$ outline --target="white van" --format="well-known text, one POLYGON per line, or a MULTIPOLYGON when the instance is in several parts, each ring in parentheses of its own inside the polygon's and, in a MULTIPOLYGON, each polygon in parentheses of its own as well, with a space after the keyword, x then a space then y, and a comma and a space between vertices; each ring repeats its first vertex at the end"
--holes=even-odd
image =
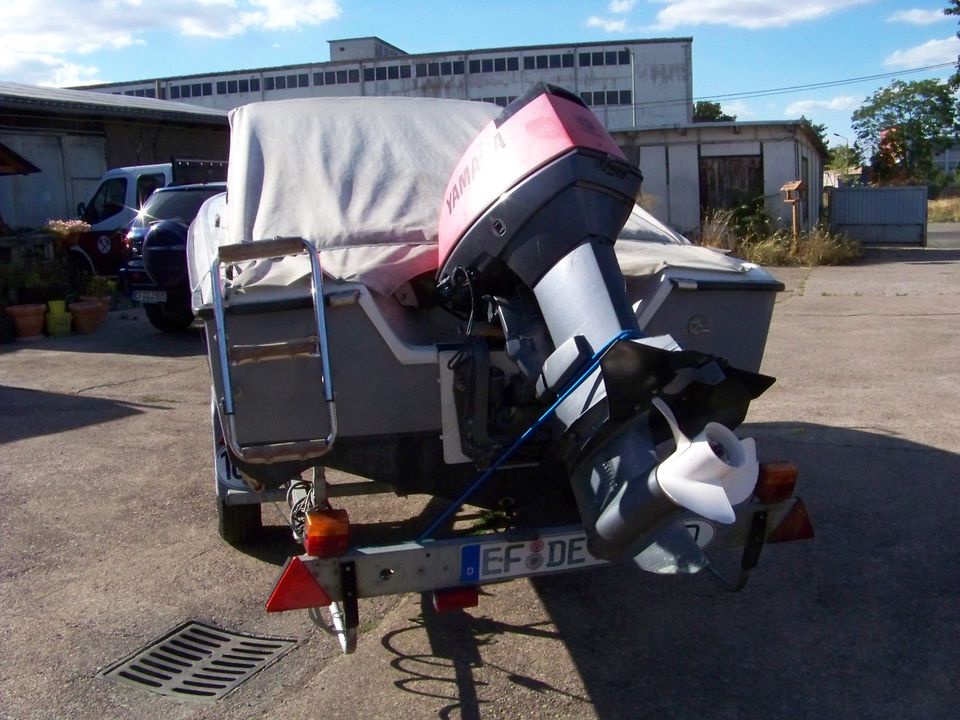
POLYGON ((129 251, 124 242, 126 230, 136 216, 140 208, 153 191, 161 187, 202 182, 225 181, 227 163, 223 161, 175 159, 167 163, 111 168, 101 178, 99 185, 89 201, 78 205, 77 215, 91 226, 90 230, 80 234, 79 239, 70 249, 69 262, 71 280, 86 275, 115 276, 129 258, 129 251))

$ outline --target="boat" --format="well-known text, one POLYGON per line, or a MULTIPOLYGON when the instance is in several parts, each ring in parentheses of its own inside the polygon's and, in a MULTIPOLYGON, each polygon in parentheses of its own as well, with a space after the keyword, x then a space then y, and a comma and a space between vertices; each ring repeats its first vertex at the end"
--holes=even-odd
POLYGON ((519 577, 619 562, 657 573, 693 573, 709 566, 708 549, 743 547, 747 574, 765 542, 809 538, 813 529, 793 489, 797 470, 787 463, 760 464, 754 440, 735 436, 752 402, 775 381, 759 372, 776 294, 783 286, 760 266, 690 243, 637 205, 643 178, 580 99, 559 87, 540 84, 508 106, 425 98, 321 98, 251 104, 232 111, 227 193, 207 200, 189 230, 188 255, 194 310, 203 321, 209 356, 216 495, 221 536, 233 543, 249 542, 261 527, 260 505, 285 498, 293 534, 306 551, 289 561, 266 606, 271 611, 324 608, 346 652, 355 643, 358 598, 397 592, 432 592, 439 607, 475 602, 479 586, 519 577), (379 547, 355 546, 336 496, 371 492, 422 494, 447 501, 444 510, 413 521, 416 534, 379 547), (453 527, 458 513, 467 505, 501 512, 511 526, 501 533, 465 533, 453 527), (351 472, 355 483, 328 484, 325 469, 351 472))

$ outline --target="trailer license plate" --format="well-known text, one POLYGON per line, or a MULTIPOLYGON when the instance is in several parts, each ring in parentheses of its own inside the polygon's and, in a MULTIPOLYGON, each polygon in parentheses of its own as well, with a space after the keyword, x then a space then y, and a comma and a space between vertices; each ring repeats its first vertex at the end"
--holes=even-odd
POLYGON ((582 568, 606 563, 592 556, 587 549, 586 535, 582 533, 570 533, 543 537, 527 541, 482 543, 466 545, 461 548, 460 577, 462 583, 471 584, 582 568))
POLYGON ((136 290, 131 294, 134 301, 142 303, 164 303, 167 299, 167 295, 166 291, 156 290, 136 290))

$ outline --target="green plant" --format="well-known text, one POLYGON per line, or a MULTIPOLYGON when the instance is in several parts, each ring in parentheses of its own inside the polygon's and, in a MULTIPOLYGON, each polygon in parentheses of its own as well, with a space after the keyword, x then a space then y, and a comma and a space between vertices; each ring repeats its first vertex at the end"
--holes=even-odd
POLYGON ((859 243, 843 235, 834 234, 819 226, 794 238, 791 233, 780 230, 765 234, 756 234, 761 225, 740 227, 734 225, 733 211, 714 211, 705 219, 702 240, 703 245, 727 251, 747 261, 769 266, 800 265, 810 266, 843 264, 860 257, 861 247, 859 243))
POLYGON ((101 297, 109 296, 115 293, 117 289, 117 283, 109 277, 97 275, 93 275, 88 278, 85 290, 85 294, 92 296, 101 297))
POLYGON ((716 209, 708 212, 704 218, 701 229, 701 244, 718 249, 732 251, 738 246, 739 242, 735 219, 734 212, 728 209, 716 209))
POLYGON ((942 198, 928 201, 928 222, 960 222, 960 198, 956 197, 950 198, 942 198))

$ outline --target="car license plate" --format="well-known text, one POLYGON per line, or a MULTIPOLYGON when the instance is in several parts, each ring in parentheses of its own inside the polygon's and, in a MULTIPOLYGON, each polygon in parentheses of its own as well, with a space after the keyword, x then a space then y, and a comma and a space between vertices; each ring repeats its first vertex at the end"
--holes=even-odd
POLYGON ((166 291, 154 290, 136 290, 131 294, 134 301, 142 303, 165 303, 167 299, 167 295, 166 291))
POLYGON ((588 567, 606 563, 589 554, 585 533, 576 532, 546 536, 526 541, 479 543, 462 546, 460 556, 460 579, 465 585, 588 567))

